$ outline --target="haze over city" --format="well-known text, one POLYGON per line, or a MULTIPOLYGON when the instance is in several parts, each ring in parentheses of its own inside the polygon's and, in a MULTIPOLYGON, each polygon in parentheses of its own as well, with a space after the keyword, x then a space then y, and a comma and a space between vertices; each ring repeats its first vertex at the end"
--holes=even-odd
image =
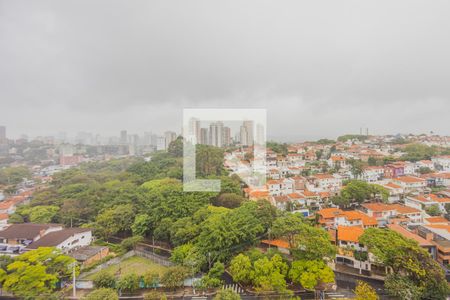
POLYGON ((222 2, 200 1, 136 1, 132 4, 120 1, 90 1, 88 9, 77 1, 0 1, 0 125, 6 125, 11 138, 24 133, 32 136, 55 134, 63 130, 75 135, 79 130, 115 136, 123 129, 138 133, 147 131, 162 132, 169 130, 180 132, 182 108, 268 108, 268 139, 292 141, 325 137, 334 138, 343 133, 358 133, 360 127, 369 128, 373 134, 404 133, 430 133, 449 134, 450 89, 448 83, 450 72, 449 1, 387 1, 367 2, 355 1, 285 2, 263 1, 230 1, 222 2))

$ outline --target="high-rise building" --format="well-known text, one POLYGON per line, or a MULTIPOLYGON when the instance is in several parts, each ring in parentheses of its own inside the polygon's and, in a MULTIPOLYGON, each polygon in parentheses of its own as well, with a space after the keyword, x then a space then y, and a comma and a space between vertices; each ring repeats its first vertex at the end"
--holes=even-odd
POLYGON ((243 121, 243 125, 240 128, 240 144, 244 146, 252 146, 254 142, 254 122, 252 121, 246 120, 248 121, 243 121))
POLYGON ((256 143, 259 145, 265 145, 266 141, 266 137, 265 130, 263 125, 258 123, 256 126, 256 143))
POLYGON ((6 144, 7 140, 6 135, 6 127, 4 126, 0 126, 0 144, 6 144))
POLYGON ((165 139, 165 149, 168 149, 171 142, 175 141, 177 137, 176 133, 172 131, 167 131, 164 133, 165 139))
POLYGON ((156 140, 156 150, 161 151, 159 150, 164 150, 168 149, 166 147, 166 140, 164 136, 158 136, 156 140))
POLYGON ((246 146, 248 145, 248 136, 247 129, 244 125, 240 126, 240 130, 239 139, 241 145, 246 146))
POLYGON ((122 130, 120 133, 120 144, 128 144, 128 135, 126 130, 122 130))
POLYGON ((198 141, 196 142, 199 144, 208 145, 209 143, 209 133, 208 128, 200 128, 200 137, 198 141))
POLYGON ((231 143, 231 131, 230 127, 225 127, 227 126, 223 127, 223 131, 222 140, 223 140, 222 142, 223 146, 229 146, 231 143))
POLYGON ((251 146, 252 144, 253 146, 254 138, 254 122, 250 120, 248 120, 243 122, 243 126, 246 128, 247 134, 247 145, 251 146))
POLYGON ((209 144, 213 146, 220 147, 222 147, 223 139, 223 129, 224 127, 222 122, 218 121, 219 122, 214 122, 210 124, 209 135, 209 144))
MULTIPOLYGON (((191 139, 191 137, 195 137, 195 142, 198 144, 200 144, 201 136, 201 121, 195 118, 191 118, 189 121, 188 135, 191 139)), ((192 139, 189 141, 192 142, 192 139)))

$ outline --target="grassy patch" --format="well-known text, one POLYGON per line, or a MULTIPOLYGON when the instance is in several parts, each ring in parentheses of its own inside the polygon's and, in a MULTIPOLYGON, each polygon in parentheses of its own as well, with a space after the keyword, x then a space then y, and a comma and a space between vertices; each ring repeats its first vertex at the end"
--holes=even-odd
MULTIPOLYGON (((120 263, 115 265, 110 266, 102 270, 110 273, 114 275, 118 275, 120 277, 132 273, 139 275, 143 275, 150 271, 154 272, 158 272, 161 276, 167 269, 167 267, 157 264, 150 260, 142 257, 137 256, 133 256, 124 260, 120 263)), ((95 273, 86 277, 87 280, 92 280, 97 273, 95 273)))

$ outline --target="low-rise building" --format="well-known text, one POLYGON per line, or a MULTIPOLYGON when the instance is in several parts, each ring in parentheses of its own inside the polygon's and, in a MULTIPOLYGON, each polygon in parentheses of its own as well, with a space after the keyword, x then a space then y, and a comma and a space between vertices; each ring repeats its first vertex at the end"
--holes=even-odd
POLYGON ((417 177, 411 176, 404 176, 393 179, 393 182, 403 188, 405 192, 422 191, 427 186, 427 182, 425 179, 417 177))

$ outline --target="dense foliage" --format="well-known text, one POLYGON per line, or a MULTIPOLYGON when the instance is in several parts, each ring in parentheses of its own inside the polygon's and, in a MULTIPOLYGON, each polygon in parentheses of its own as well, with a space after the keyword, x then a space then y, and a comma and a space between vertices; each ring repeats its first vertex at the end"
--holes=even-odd
POLYGON ((445 299, 449 291, 449 288, 442 269, 434 259, 430 256, 428 252, 419 246, 414 240, 408 239, 397 233, 388 229, 368 228, 360 238, 360 242, 366 245, 369 251, 374 254, 379 261, 393 270, 393 274, 386 279, 386 286, 392 295, 405 299, 445 299), (414 286, 418 288, 413 292, 421 296, 415 298, 409 298, 411 291, 408 286, 414 286))
POLYGON ((70 279, 72 271, 71 266, 76 260, 68 256, 61 254, 61 252, 54 248, 42 247, 38 249, 29 251, 16 257, 8 264, 0 269, 0 282, 4 290, 12 292, 16 295, 25 298, 31 298, 51 292, 56 288, 56 283, 61 279, 70 279))

